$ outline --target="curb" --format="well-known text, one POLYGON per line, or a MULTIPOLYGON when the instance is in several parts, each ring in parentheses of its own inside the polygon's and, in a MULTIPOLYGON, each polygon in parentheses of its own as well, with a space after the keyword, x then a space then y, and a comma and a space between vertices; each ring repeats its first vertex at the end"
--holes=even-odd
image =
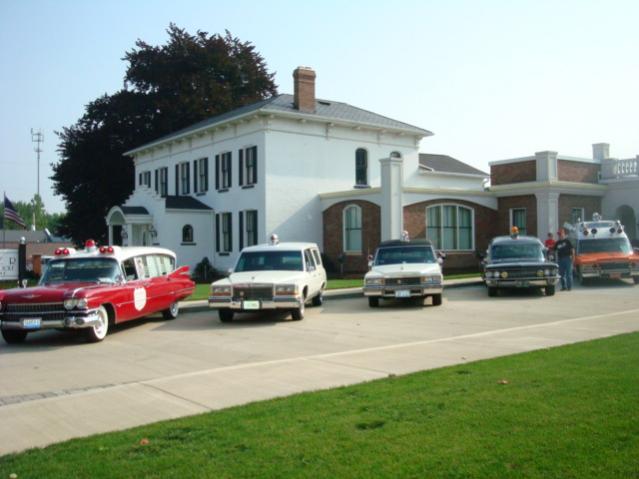
MULTIPOLYGON (((363 293, 363 288, 352 288, 328 290, 324 292, 324 299, 329 301, 334 300, 345 299, 364 298, 363 293)), ((183 301, 179 303, 180 311, 183 313, 193 312, 214 311, 209 308, 207 300, 198 300, 196 301, 183 301)), ((467 280, 451 280, 448 282, 444 281, 444 290, 482 285, 485 283, 481 278, 472 278, 467 280)))

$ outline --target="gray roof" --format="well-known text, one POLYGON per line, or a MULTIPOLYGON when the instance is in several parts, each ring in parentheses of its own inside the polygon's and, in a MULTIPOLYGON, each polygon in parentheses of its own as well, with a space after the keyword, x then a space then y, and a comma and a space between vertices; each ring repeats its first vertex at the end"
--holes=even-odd
POLYGON ((254 103, 199 122, 185 128, 159 138, 149 143, 131 150, 124 154, 130 154, 151 145, 163 142, 167 140, 242 116, 252 113, 287 113, 310 119, 335 120, 359 125, 392 130, 399 130, 422 136, 431 136, 432 132, 427 130, 340 102, 316 99, 314 113, 302 112, 296 109, 293 104, 294 98, 291 94, 280 94, 259 102, 254 103))
POLYGON ((121 206, 120 208, 125 215, 148 215, 149 213, 147 209, 143 207, 139 206, 121 206))
POLYGON ((190 196, 167 196, 165 199, 165 205, 166 209, 178 209, 201 210, 212 210, 212 208, 208 206, 196 199, 190 196))
POLYGON ((50 242, 45 232, 41 230, 36 231, 28 230, 4 230, 0 229, 0 245, 3 240, 7 242, 19 242, 21 237, 25 237, 26 243, 43 243, 50 242))
POLYGON ((437 172, 441 172, 489 176, 489 174, 484 172, 458 160, 447 155, 419 153, 419 165, 437 172))

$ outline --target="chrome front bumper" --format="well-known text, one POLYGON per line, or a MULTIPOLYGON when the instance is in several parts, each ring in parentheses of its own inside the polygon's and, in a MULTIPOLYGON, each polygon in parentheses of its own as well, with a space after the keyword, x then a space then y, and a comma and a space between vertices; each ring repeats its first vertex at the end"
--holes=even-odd
POLYGON ((362 288, 365 296, 390 298, 403 297, 397 295, 397 291, 409 291, 409 297, 419 297, 436 294, 442 294, 443 290, 441 283, 437 283, 410 285, 367 285, 362 288))
POLYGON ((538 287, 553 286, 557 284, 560 278, 557 276, 555 277, 549 277, 541 279, 536 277, 511 279, 487 278, 485 280, 487 286, 492 287, 506 287, 519 288, 538 287))
POLYGON ((639 277, 639 271, 617 270, 606 270, 604 271, 598 270, 594 271, 590 271, 582 272, 581 275, 584 278, 606 278, 604 279, 613 278, 630 278, 639 277))
POLYGON ((93 327, 101 323, 96 311, 90 311, 86 314, 78 315, 69 315, 62 319, 45 319, 37 318, 37 314, 27 316, 14 320, 0 319, 0 329, 7 330, 35 331, 49 329, 83 329, 93 327), (28 320, 40 319, 38 326, 28 325, 28 320))
POLYGON ((227 296, 212 296, 208 298, 209 304, 209 308, 214 309, 229 309, 241 311, 256 311, 263 310, 286 309, 296 309, 302 306, 303 301, 300 297, 288 296, 276 297, 270 300, 262 300, 240 301, 227 296), (258 308, 253 307, 247 308, 245 303, 254 303, 256 302, 260 304, 258 308))

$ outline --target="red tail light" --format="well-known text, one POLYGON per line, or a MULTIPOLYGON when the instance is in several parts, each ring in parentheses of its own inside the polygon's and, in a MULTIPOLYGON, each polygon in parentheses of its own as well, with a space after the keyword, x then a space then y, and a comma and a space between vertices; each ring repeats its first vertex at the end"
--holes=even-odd
POLYGON ((99 250, 101 254, 114 253, 114 248, 111 246, 103 246, 99 248, 99 250))
POLYGON ((70 252, 68 248, 64 248, 61 252, 61 254, 66 255, 68 255, 70 252))
POLYGON ((60 255, 62 254, 62 250, 61 248, 57 248, 54 253, 56 255, 60 255))

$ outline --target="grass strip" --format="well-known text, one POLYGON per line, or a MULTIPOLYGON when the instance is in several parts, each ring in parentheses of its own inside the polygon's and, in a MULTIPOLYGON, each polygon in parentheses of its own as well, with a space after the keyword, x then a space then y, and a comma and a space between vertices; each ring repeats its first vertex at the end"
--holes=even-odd
POLYGON ((258 478, 402 478, 639 478, 639 333, 621 336, 386 379, 357 385, 261 402, 192 417, 158 423, 121 432, 99 435, 0 458, 0 476, 63 478, 162 477, 258 478))

